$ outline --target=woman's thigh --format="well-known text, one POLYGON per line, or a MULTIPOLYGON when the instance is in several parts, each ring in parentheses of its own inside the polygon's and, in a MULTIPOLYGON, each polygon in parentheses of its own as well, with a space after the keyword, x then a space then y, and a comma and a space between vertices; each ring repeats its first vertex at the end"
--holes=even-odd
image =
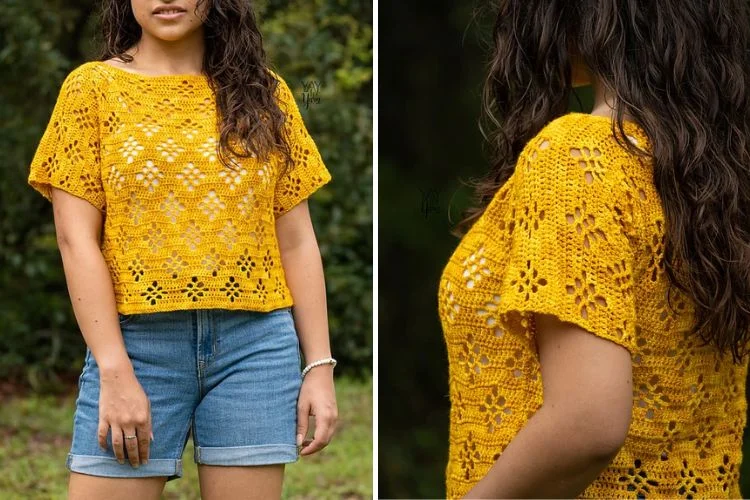
POLYGON ((252 466, 222 466, 199 464, 198 467, 201 496, 202 500, 272 500, 281 498, 284 470, 285 464, 252 466))
POLYGON ((88 500, 94 498, 105 498, 109 500, 131 500, 135 498, 142 500, 157 500, 161 497, 167 477, 153 477, 119 478, 95 476, 71 471, 68 486, 68 500, 88 500))

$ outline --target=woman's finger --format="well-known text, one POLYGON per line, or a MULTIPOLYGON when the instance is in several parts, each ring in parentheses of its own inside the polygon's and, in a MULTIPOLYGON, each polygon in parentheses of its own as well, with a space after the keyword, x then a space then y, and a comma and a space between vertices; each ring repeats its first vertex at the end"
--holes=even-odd
POLYGON ((330 415, 327 413, 320 415, 316 413, 315 430, 313 440, 307 447, 300 451, 300 455, 309 455, 315 453, 325 447, 328 443, 331 420, 330 415))
POLYGON ((322 449, 326 445, 322 438, 322 433, 316 429, 315 435, 313 440, 305 447, 300 451, 300 455, 304 456, 313 454, 322 449))
POLYGON ((297 446, 303 445, 303 441, 306 436, 308 428, 308 421, 309 417, 310 407, 309 403, 304 401, 300 401, 298 405, 297 424, 297 434, 296 438, 297 446))
POLYGON ((141 426, 137 426, 138 444, 140 462, 144 464, 148 463, 150 443, 151 427, 151 416, 149 411, 149 419, 146 423, 141 426))
POLYGON ((124 464, 125 458, 123 446, 123 435, 122 428, 116 423, 111 423, 111 429, 112 445, 114 453, 118 461, 122 464, 124 464))
POLYGON ((140 437, 137 434, 136 428, 132 426, 123 427, 124 431, 123 437, 125 448, 127 451, 128 459, 132 467, 137 467, 140 465, 139 442, 140 437), (125 438, 125 436, 135 436, 135 438, 125 438))
POLYGON ((329 416, 328 433, 326 439, 326 443, 330 443, 336 431, 338 423, 338 418, 337 411, 333 411, 329 416))
POLYGON ((97 438, 99 447, 106 451, 107 449, 107 436, 109 429, 109 424, 105 419, 100 419, 97 431, 97 438))

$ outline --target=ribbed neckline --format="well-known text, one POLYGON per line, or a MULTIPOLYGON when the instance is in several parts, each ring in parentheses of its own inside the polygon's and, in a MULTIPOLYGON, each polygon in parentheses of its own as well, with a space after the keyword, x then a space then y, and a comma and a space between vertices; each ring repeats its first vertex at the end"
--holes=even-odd
POLYGON ((208 77, 204 74, 178 74, 148 75, 129 71, 106 63, 106 62, 97 60, 92 62, 104 67, 112 72, 134 80, 147 81, 163 81, 168 82, 191 81, 207 81, 208 77))

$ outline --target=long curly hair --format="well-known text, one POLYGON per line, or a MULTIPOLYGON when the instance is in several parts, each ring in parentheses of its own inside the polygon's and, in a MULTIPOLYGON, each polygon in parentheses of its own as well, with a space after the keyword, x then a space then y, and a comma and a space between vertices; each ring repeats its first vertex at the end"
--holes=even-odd
POLYGON ((665 217, 664 267, 671 285, 686 293, 695 302, 695 323, 691 333, 716 346, 722 354, 731 349, 733 361, 739 363, 745 355, 750 329, 750 9, 748 0, 660 0, 654 3, 635 0, 500 0, 493 31, 492 52, 483 89, 480 128, 491 152, 491 167, 486 176, 472 180, 475 206, 470 206, 451 233, 461 237, 482 214, 496 192, 510 178, 521 150, 548 122, 568 112, 572 73, 571 54, 577 55, 615 100, 612 133, 619 144, 635 155, 645 155, 654 165, 654 184, 661 198, 665 217), (651 152, 642 151, 624 139, 623 117, 627 112, 644 131, 652 144, 651 152))
MULTIPOLYGON (((203 20, 205 50, 203 62, 203 70, 216 97, 220 139, 218 145, 218 156, 224 165, 233 169, 235 165, 227 153, 240 157, 254 156, 266 162, 271 156, 280 154, 283 160, 282 176, 293 161, 285 116, 274 97, 279 82, 268 70, 261 32, 260 32, 251 0, 197 0, 196 12, 204 2, 210 2, 203 20), (241 150, 234 149, 237 144, 241 150)), ((125 52, 141 40, 142 30, 133 13, 130 0, 104 0, 100 14, 102 40, 99 59, 103 61, 115 57, 131 63, 134 58, 125 52)))

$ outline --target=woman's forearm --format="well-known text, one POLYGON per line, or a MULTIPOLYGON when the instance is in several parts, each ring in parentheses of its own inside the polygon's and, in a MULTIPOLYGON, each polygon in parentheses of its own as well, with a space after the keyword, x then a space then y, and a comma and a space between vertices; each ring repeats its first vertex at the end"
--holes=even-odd
POLYGON ((590 484, 594 481, 617 453, 597 453, 594 439, 577 430, 581 427, 570 423, 570 419, 542 406, 529 420, 522 430, 517 434, 482 480, 475 485, 465 498, 576 498, 590 484))
POLYGON ((287 283, 294 300, 294 317, 302 352, 307 363, 332 356, 331 352, 328 327, 326 292, 321 254, 315 238, 306 238, 297 245, 281 248, 282 262, 287 283))
MULTIPOLYGON (((326 294, 321 253, 311 223, 303 205, 295 208, 279 222, 281 260, 288 287, 293 297, 293 315, 302 353, 306 364, 331 356, 328 327, 326 294)), ((300 456, 314 453, 328 445, 335 430, 338 414, 333 381, 333 365, 326 364, 315 368, 302 378, 297 405, 297 443, 300 456), (311 416, 314 420, 314 434, 307 439, 311 416)))
POLYGON ((77 322, 87 345, 90 349, 103 375, 109 372, 132 368, 123 340, 118 318, 112 280, 102 253, 94 240, 59 244, 68 289, 77 322))

